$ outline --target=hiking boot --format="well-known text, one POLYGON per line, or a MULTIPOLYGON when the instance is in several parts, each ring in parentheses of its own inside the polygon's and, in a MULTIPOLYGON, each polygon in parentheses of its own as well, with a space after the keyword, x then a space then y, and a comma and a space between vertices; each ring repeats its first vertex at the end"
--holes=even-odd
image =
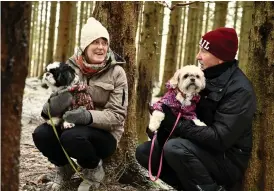
POLYGON ((83 176, 85 180, 82 181, 78 188, 78 191, 89 191, 90 187, 94 188, 98 188, 100 185, 100 183, 103 179, 105 175, 105 173, 102 164, 102 160, 100 160, 98 166, 96 168, 92 169, 83 169, 83 176))
POLYGON ((56 191, 60 190, 62 186, 66 185, 68 183, 75 172, 73 168, 72 168, 70 164, 66 164, 68 165, 58 167, 57 165, 56 168, 56 173, 54 177, 53 181, 47 183, 46 188, 47 190, 56 191))

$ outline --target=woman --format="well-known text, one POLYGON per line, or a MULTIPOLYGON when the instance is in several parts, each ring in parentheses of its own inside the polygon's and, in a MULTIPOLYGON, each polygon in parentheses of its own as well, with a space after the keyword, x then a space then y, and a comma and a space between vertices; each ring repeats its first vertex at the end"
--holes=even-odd
MULTIPOLYGON (((120 65, 126 62, 109 48, 109 34, 105 27, 98 21, 93 18, 89 18, 87 22, 82 28, 80 46, 76 52, 66 63, 74 68, 80 79, 88 85, 88 91, 91 95, 95 106, 95 110, 86 110, 82 108, 64 112, 63 119, 67 121, 75 124, 74 128, 63 130, 57 127, 60 140, 62 145, 70 157, 75 158, 77 162, 83 169, 83 176, 88 181, 83 181, 79 186, 78 191, 88 191, 90 186, 99 187, 99 182, 103 180, 105 174, 102 164, 102 159, 109 157, 115 152, 118 143, 123 133, 125 117, 127 112, 128 98, 128 88, 126 75, 124 70, 120 65)), ((51 126, 45 123, 36 128, 33 134, 33 140, 37 148, 41 151, 44 156, 48 157, 49 161, 56 165, 57 172, 53 182, 49 182, 47 186, 49 190, 58 190, 67 183, 75 172, 69 163, 55 135, 51 126)), ((46 103, 43 108, 42 115, 44 118, 48 118, 47 113, 48 108, 55 113, 62 114, 65 110, 71 104, 72 96, 69 92, 65 92, 50 98, 50 102, 46 103)))

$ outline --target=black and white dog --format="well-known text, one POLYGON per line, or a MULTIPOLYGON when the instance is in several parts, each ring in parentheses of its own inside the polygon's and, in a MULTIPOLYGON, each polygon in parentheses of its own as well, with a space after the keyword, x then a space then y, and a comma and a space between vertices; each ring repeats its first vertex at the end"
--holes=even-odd
MULTIPOLYGON (((91 96, 87 91, 87 86, 80 82, 80 78, 72 67, 65 63, 59 62, 53 62, 46 67, 46 71, 43 75, 42 82, 42 86, 46 85, 52 89, 53 93, 60 93, 68 91, 72 93, 73 97, 73 100, 71 106, 67 109, 69 110, 76 109, 80 107, 84 107, 88 110, 90 110, 94 109, 94 105, 91 96)), ((59 117, 52 117, 52 119, 55 125, 60 125, 63 121, 63 127, 61 128, 70 128, 76 125, 73 124, 62 120, 61 116, 59 117)), ((47 120, 47 123, 51 125, 50 120, 47 120)))
POLYGON ((78 84, 80 82, 79 77, 75 72, 73 68, 68 65, 68 64, 60 62, 53 62, 46 67, 46 70, 44 74, 43 73, 42 84, 43 85, 47 84, 46 85, 51 88, 54 92, 64 88, 65 87, 78 84))

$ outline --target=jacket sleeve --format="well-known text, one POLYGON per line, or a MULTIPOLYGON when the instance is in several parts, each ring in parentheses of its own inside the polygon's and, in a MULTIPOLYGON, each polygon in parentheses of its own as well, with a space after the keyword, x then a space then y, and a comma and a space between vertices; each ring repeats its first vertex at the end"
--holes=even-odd
POLYGON ((115 67, 115 75, 113 79, 115 83, 114 84, 114 89, 110 94, 109 99, 104 108, 102 111, 98 110, 90 110, 93 120, 92 126, 110 131, 118 126, 123 126, 127 112, 128 100, 128 86, 127 81, 126 74, 123 68, 119 66, 120 67, 115 67))
POLYGON ((215 114, 214 119, 212 126, 196 126, 192 123, 189 125, 184 125, 184 121, 177 125, 181 124, 180 131, 181 136, 188 139, 222 152, 233 145, 247 129, 245 128, 251 127, 252 120, 255 110, 255 102, 254 98, 251 93, 246 90, 242 88, 235 92, 231 95, 227 95, 219 105, 215 114))

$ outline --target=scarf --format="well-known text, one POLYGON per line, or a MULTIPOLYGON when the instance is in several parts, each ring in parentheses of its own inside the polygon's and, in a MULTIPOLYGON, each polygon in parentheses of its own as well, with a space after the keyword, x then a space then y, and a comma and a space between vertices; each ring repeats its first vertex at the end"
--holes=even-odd
POLYGON ((229 68, 235 63, 236 63, 236 60, 232 60, 234 61, 225 62, 221 64, 208 68, 204 70, 205 78, 207 79, 211 79, 216 78, 226 71, 229 68))
POLYGON ((82 73, 89 76, 90 75, 92 75, 100 71, 108 66, 107 61, 109 60, 110 56, 109 52, 108 52, 106 57, 104 61, 100 64, 91 64, 86 61, 84 55, 83 56, 83 52, 78 46, 76 53, 75 52, 74 58, 82 73))

